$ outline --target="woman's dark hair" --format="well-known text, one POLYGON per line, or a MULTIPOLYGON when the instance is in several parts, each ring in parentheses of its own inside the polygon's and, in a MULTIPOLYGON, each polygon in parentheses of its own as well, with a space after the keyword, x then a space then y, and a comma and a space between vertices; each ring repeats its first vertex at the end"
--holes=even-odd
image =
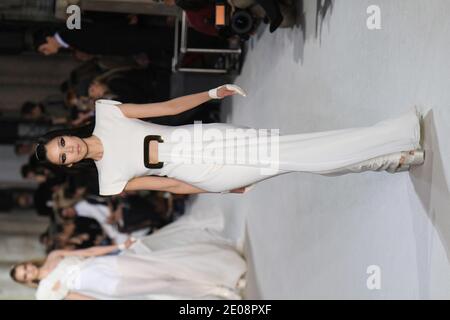
MULTIPOLYGON (((45 164, 49 163, 47 156, 46 144, 50 142, 54 138, 62 136, 75 136, 81 138, 87 138, 91 136, 93 132, 95 125, 91 123, 82 127, 67 129, 63 129, 51 131, 46 134, 38 139, 36 148, 35 152, 35 156, 40 163, 45 164)), ((83 159, 80 163, 84 161, 83 159)))
POLYGON ((35 151, 35 157, 38 161, 41 164, 53 171, 63 168, 69 175, 77 174, 81 174, 85 177, 94 180, 96 185, 98 186, 98 173, 94 161, 91 159, 84 159, 79 162, 74 164, 70 167, 56 165, 48 161, 47 155, 46 144, 56 137, 65 136, 75 136, 81 138, 87 138, 91 136, 95 127, 95 123, 93 122, 85 126, 77 128, 56 130, 49 132, 37 140, 39 141, 35 151))

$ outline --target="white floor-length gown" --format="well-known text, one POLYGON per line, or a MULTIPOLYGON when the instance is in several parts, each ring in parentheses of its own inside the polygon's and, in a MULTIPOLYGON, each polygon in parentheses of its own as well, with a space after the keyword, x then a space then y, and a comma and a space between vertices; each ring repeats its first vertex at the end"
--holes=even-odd
POLYGON ((372 126, 322 132, 301 134, 279 135, 277 157, 267 159, 262 156, 252 163, 248 158, 242 163, 228 163, 224 155, 220 163, 218 155, 225 154, 232 149, 235 154, 249 154, 250 147, 262 151, 267 144, 267 139, 246 139, 247 132, 236 133, 236 129, 248 129, 227 124, 201 124, 202 134, 199 136, 198 125, 190 125, 175 127, 157 125, 139 120, 127 118, 117 106, 119 102, 108 100, 98 100, 96 104, 96 125, 93 133, 101 140, 104 148, 103 158, 96 162, 99 174, 99 186, 101 195, 110 195, 120 193, 131 178, 148 175, 157 175, 175 178, 210 192, 222 192, 249 185, 277 175, 292 172, 305 172, 329 175, 349 173, 348 168, 357 167, 360 163, 374 158, 404 151, 416 150, 420 145, 420 114, 414 109, 398 117, 380 122, 372 126), (158 160, 165 163, 162 169, 149 169, 144 166, 144 138, 149 135, 160 135, 165 142, 158 145, 158 160), (238 136, 242 134, 242 139, 229 139, 227 135, 231 130, 238 136), (266 172, 270 167, 279 169, 273 173, 266 172), (235 144, 228 145, 231 140, 235 144), (182 150, 191 152, 178 152, 182 150))
POLYGON ((239 299, 238 281, 246 271, 246 263, 240 254, 234 247, 230 241, 223 238, 218 231, 208 227, 208 223, 202 221, 190 222, 188 217, 184 217, 149 236, 141 239, 130 248, 121 254, 84 259, 72 256, 64 258, 58 265, 39 285, 37 293, 37 299, 62 299, 70 292, 74 292, 99 299, 239 299), (54 286, 58 281, 60 286, 54 286))

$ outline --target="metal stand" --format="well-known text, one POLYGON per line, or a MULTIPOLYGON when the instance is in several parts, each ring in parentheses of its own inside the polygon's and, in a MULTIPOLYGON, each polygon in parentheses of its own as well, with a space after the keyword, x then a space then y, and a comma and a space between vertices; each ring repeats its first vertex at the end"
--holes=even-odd
POLYGON ((198 48, 187 48, 188 30, 186 14, 183 10, 181 20, 181 32, 179 27, 180 23, 180 19, 177 17, 176 21, 175 32, 175 47, 174 57, 172 61, 172 70, 180 72, 206 73, 215 74, 224 74, 228 73, 231 67, 230 56, 235 55, 239 56, 242 52, 241 48, 235 49, 220 49, 198 48), (182 60, 186 53, 193 53, 216 54, 226 54, 226 59, 225 63, 227 68, 219 69, 221 68, 192 68, 178 67, 178 63, 182 60), (179 39, 181 33, 181 39, 179 39))

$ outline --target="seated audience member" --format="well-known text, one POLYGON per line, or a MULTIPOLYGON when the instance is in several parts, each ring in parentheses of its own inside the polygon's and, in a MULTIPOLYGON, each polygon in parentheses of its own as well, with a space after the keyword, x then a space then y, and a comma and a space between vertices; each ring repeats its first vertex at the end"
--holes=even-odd
POLYGON ((57 190, 59 184, 52 180, 49 180, 39 184, 38 188, 35 190, 33 198, 34 200, 34 207, 38 215, 44 216, 48 216, 51 220, 55 220, 54 213, 54 208, 56 204, 54 200, 53 195, 57 190))
POLYGON ((46 182, 48 178, 50 175, 50 170, 42 166, 34 166, 30 164, 26 164, 21 167, 21 174, 24 179, 36 182, 40 184, 46 182))
POLYGON ((41 35, 37 35, 35 40, 39 52, 45 55, 49 55, 56 54, 60 49, 77 50, 87 54, 98 55, 132 55, 142 53, 146 53, 154 63, 161 63, 161 60, 167 60, 170 65, 170 60, 173 54, 174 38, 174 33, 172 29, 166 26, 154 26, 146 28, 141 28, 135 25, 113 25, 95 22, 85 22, 82 29, 69 30, 64 28, 59 30, 53 34, 47 34, 44 41, 41 39, 41 35))
POLYGON ((150 227, 152 231, 160 228, 173 221, 173 216, 172 195, 167 193, 168 196, 164 197, 162 192, 151 192, 145 196, 137 194, 128 194, 123 197, 115 197, 111 210, 111 220, 119 225, 119 229, 123 232, 130 232, 139 228, 150 227))
POLYGON ((170 99, 170 72, 165 70, 153 67, 144 69, 136 69, 124 68, 111 70, 95 78, 90 85, 88 92, 90 98, 95 99, 105 98, 114 99, 126 103, 142 103, 166 101, 170 99))
POLYGON ((27 101, 22 105, 21 110, 21 114, 23 118, 27 120, 47 122, 57 125, 58 124, 66 124, 68 121, 69 111, 61 101, 59 105, 55 103, 50 105, 49 102, 49 107, 45 107, 43 103, 38 103, 27 101), (48 110, 51 109, 51 111, 48 110))
MULTIPOLYGON (((127 239, 128 239, 130 235, 119 231, 117 226, 110 223, 111 212, 109 207, 105 205, 99 204, 91 204, 85 200, 81 200, 73 206, 65 208, 61 210, 61 216, 65 219, 72 219, 89 218, 94 220, 98 222, 102 229, 109 238, 116 243, 121 243, 127 239)), ((131 234, 135 237, 140 237, 146 235, 150 231, 148 227, 144 229, 136 230, 131 234)))
POLYGON ((21 140, 16 140, 14 144, 14 153, 18 156, 29 156, 34 154, 36 146, 36 142, 35 141, 21 140))
POLYGON ((33 195, 32 190, 24 190, 4 189, 0 189, 0 212, 4 213, 9 212, 13 210, 27 210, 33 208, 34 204, 33 203, 33 195))
POLYGON ((75 217, 63 220, 62 229, 58 234, 56 238, 58 248, 63 248, 72 250, 77 249, 87 248, 105 243, 105 235, 100 225, 96 220, 86 217, 81 217, 75 216, 75 217))

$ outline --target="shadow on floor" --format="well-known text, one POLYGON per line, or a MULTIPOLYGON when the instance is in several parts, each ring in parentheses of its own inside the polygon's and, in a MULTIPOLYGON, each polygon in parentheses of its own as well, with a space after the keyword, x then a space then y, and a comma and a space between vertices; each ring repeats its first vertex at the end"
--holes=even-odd
POLYGON ((255 270, 254 259, 253 247, 250 239, 247 226, 246 225, 245 234, 245 239, 244 252, 245 258, 247 262, 247 270, 246 279, 247 285, 244 292, 244 298, 248 300, 258 300, 263 299, 260 288, 259 287, 257 275, 257 271, 255 270))
POLYGON ((423 207, 436 230, 447 254, 447 258, 450 262, 450 191, 445 177, 443 161, 439 146, 439 140, 435 126, 433 111, 430 111, 424 119, 424 131, 423 129, 425 156, 425 164, 411 170, 411 177, 413 185, 423 207))
POLYGON ((296 36, 290 39, 294 44, 294 61, 297 63, 304 61, 304 47, 307 39, 312 39, 321 41, 322 30, 324 23, 330 19, 333 8, 333 0, 316 0, 316 5, 315 10, 310 8, 306 8, 304 0, 297 0, 296 5, 296 23, 293 31, 299 30, 299 32, 295 32, 296 36))
POLYGON ((316 5, 315 36, 316 38, 320 39, 324 22, 330 17, 333 9, 333 4, 334 6, 333 0, 316 0, 316 5))

